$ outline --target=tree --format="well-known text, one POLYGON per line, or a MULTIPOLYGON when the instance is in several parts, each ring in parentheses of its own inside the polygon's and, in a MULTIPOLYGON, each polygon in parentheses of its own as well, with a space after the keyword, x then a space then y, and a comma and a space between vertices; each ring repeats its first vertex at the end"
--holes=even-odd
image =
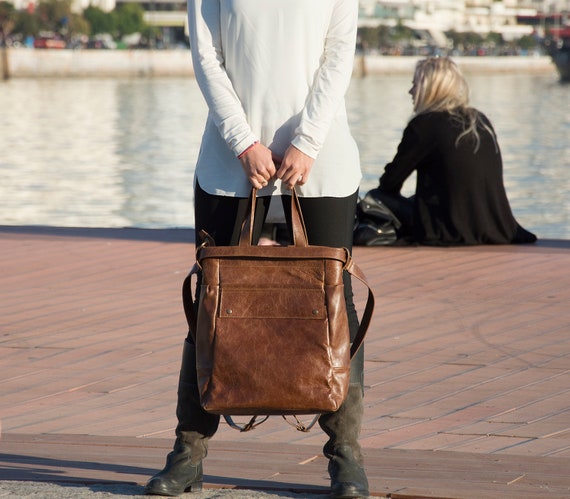
POLYGON ((114 15, 115 31, 119 38, 126 35, 145 31, 146 25, 144 18, 144 10, 140 4, 127 4, 120 4, 113 12, 114 15))
POLYGON ((6 38, 11 32, 15 24, 15 10, 12 4, 2 0, 0 3, 0 66, 2 74, 2 79, 7 80, 10 76, 8 55, 6 38))
POLYGON ((390 29, 388 26, 381 25, 374 27, 363 27, 359 28, 359 36, 364 47, 378 49, 383 47, 387 47, 391 45, 391 40, 390 29))
POLYGON ((40 30, 40 23, 38 18, 36 15, 25 10, 18 12, 14 28, 14 32, 20 34, 24 37, 31 36, 37 36, 40 30))
POLYGON ((86 19, 81 15, 73 13, 69 19, 68 30, 68 38, 76 35, 90 35, 91 31, 90 25, 86 19))
POLYGON ((485 37, 485 42, 489 44, 494 47, 504 45, 505 41, 502 35, 502 34, 495 32, 489 32, 485 37))
POLYGON ((71 0, 43 0, 36 6, 36 14, 40 23, 40 29, 56 33, 61 33, 62 29, 67 31, 68 24, 71 17, 71 0))
POLYGON ((71 7, 71 0, 41 0, 36 8, 35 15, 38 21, 39 26, 39 30, 58 34, 59 36, 68 41, 75 35, 84 35, 89 34, 90 30, 89 24, 85 20, 82 15, 73 13, 71 7))
POLYGON ((108 13, 97 7, 93 6, 89 6, 84 10, 83 15, 86 20, 89 24, 91 29, 91 34, 114 33, 115 31, 115 17, 112 13, 108 13))
POLYGON ((15 23, 16 12, 13 5, 5 1, 0 1, 0 46, 4 47, 6 44, 6 39, 14 27, 15 23))
POLYGON ((520 48, 524 50, 530 50, 537 47, 539 43, 537 39, 534 35, 524 35, 519 39, 517 43, 520 48))
POLYGON ((467 53, 471 52, 476 48, 481 46, 483 42, 483 38, 480 34, 471 32, 457 32, 452 30, 445 33, 448 39, 452 41, 453 48, 467 53))
POLYGON ((414 30, 406 26, 399 21, 397 25, 392 29, 392 36, 396 41, 403 42, 409 42, 414 39, 415 35, 414 34, 414 30))

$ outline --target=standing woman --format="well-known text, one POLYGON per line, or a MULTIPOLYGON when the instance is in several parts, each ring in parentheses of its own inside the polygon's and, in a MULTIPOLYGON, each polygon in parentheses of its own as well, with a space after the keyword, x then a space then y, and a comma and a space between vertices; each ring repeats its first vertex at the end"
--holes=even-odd
MULTIPOLYGON (((354 218, 361 175, 358 149, 348 127, 344 98, 353 71, 358 12, 358 0, 188 0, 188 13, 191 49, 196 78, 209 109, 196 169, 195 182, 195 227, 198 246, 200 230, 204 230, 213 237, 217 245, 236 245, 252 187, 259 189, 254 234, 258 239, 271 199, 281 197, 285 214, 289 213, 292 187, 297 190, 310 244, 351 248, 354 218)), ((190 334, 185 340, 178 392, 176 441, 163 470, 148 482, 145 493, 157 495, 178 495, 186 491, 200 490, 202 486, 202 460, 206 457, 208 441, 218 429, 219 416, 206 413, 200 405, 196 376, 195 347, 190 334)), ((363 411, 363 351, 361 347, 351 366, 351 382, 347 398, 338 411, 320 416, 319 423, 328 436, 323 452, 327 458, 333 498, 368 497, 368 485, 358 441, 363 411)), ((350 278, 345 271, 345 294, 352 340, 357 331, 358 321, 353 302, 350 278)))
POLYGON ((413 243, 447 246, 459 245, 531 243, 536 241, 536 236, 522 228, 514 218, 507 197, 503 181, 503 163, 495 132, 489 120, 483 113, 469 105, 469 89, 465 79, 453 61, 447 57, 432 57, 418 61, 410 91, 413 101, 415 114, 405 129, 395 157, 385 168, 378 188, 369 192, 373 197, 383 202, 402 223, 399 236, 413 243), (415 170, 417 174, 415 196, 405 199, 400 193, 404 182, 415 170))

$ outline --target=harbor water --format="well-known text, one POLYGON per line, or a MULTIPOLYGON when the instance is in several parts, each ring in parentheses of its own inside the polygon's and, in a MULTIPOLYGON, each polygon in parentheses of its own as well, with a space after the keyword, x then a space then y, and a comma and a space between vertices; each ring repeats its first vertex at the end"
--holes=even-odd
MULTIPOLYGON (((131 227, 154 228, 193 227, 192 191, 193 173, 207 109, 194 79, 186 77, 163 78, 15 79, 0 83, 0 225, 41 225, 67 227, 131 227)), ((503 156, 505 185, 514 214, 521 224, 542 238, 570 239, 570 85, 559 84, 556 73, 548 74, 468 74, 473 104, 487 114, 495 126, 503 156)), ((375 186, 384 166, 394 155, 404 127, 411 115, 410 74, 353 78, 347 97, 348 112, 354 136, 360 146, 363 174, 361 193, 375 186)), ((413 178, 405 186, 405 193, 413 192, 413 178)))

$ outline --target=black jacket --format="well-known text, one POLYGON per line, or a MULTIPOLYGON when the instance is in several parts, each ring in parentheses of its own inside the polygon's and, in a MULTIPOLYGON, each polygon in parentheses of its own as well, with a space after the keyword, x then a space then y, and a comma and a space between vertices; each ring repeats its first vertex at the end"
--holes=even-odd
MULTIPOLYGON (((473 137, 463 138, 456 146, 456 141, 462 129, 447 112, 432 112, 418 115, 410 121, 404 132, 395 157, 385 168, 385 172, 380 179, 380 190, 394 194, 399 193, 405 180, 416 170, 417 180, 415 197, 413 234, 415 241, 423 244, 444 245, 501 244, 535 242, 537 237, 519 226, 512 213, 506 194, 503 182, 502 158, 493 134, 483 128, 479 128, 480 144, 478 150, 474 153, 475 143, 473 137)), ((481 114, 483 120, 492 131, 492 126, 487 118, 481 114)))

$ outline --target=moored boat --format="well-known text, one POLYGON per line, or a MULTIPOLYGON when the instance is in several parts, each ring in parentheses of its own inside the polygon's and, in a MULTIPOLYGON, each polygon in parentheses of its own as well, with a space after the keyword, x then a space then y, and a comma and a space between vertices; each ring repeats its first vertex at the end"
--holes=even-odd
POLYGON ((551 38, 549 38, 548 48, 549 54, 557 68, 562 82, 570 82, 570 26, 559 28, 551 29, 551 38))

